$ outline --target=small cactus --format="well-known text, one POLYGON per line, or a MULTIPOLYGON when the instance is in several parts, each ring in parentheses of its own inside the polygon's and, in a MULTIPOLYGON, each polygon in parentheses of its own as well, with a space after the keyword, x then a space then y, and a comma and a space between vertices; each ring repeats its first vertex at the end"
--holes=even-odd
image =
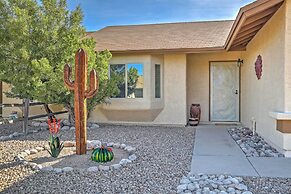
POLYGON ((96 71, 92 70, 90 73, 90 84, 87 90, 87 72, 88 66, 87 61, 87 55, 83 49, 79 49, 76 53, 75 58, 75 79, 73 82, 71 79, 72 69, 70 65, 66 64, 64 68, 64 81, 65 85, 70 89, 68 90, 74 90, 74 108, 75 118, 76 140, 76 154, 81 155, 86 153, 86 143, 87 139, 86 134, 87 112, 86 99, 92 97, 97 94, 98 88, 98 77, 96 71))

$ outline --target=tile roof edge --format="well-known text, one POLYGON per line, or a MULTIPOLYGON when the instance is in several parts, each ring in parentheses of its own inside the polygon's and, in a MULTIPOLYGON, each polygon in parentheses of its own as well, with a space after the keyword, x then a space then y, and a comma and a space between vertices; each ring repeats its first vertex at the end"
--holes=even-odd
POLYGON ((146 26, 163 25, 180 24, 198 23, 203 23, 220 22, 233 22, 236 20, 207 20, 203 21, 195 21, 179 22, 173 22, 157 23, 141 24, 137 24, 123 25, 119 25, 105 26, 105 27, 98 30, 88 31, 85 33, 92 33, 100 31, 108 28, 120 27, 124 27, 141 26, 146 26))

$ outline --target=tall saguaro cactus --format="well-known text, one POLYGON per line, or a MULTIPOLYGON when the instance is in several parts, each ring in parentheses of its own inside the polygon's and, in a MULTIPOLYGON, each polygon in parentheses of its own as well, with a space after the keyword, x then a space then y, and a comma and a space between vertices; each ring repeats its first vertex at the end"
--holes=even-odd
POLYGON ((74 108, 75 118, 76 140, 76 154, 81 155, 86 153, 86 145, 87 137, 86 130, 87 116, 87 112, 86 99, 93 97, 97 93, 98 89, 98 77, 96 71, 92 70, 90 73, 90 85, 87 90, 87 70, 88 66, 87 61, 87 55, 83 49, 79 49, 76 53, 75 58, 75 79, 73 82, 71 79, 72 69, 70 65, 66 64, 64 68, 64 83, 70 90, 74 90, 74 108))

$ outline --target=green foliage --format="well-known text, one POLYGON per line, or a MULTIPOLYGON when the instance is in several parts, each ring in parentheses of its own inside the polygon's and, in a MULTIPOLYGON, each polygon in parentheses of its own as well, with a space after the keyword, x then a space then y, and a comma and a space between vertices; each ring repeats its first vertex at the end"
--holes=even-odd
POLYGON ((132 67, 131 66, 128 72, 128 82, 127 80, 128 88, 128 95, 129 95, 135 92, 136 84, 137 86, 138 76, 139 78, 138 74, 138 70, 136 68, 132 67))
POLYGON ((60 143, 60 140, 58 136, 56 136, 50 135, 49 142, 50 150, 47 150, 52 157, 57 158, 60 153, 62 150, 64 146, 63 147, 63 143, 64 142, 60 143))
POLYGON ((80 7, 78 7, 73 11, 68 11, 67 8, 66 0, 43 0, 39 3, 35 0, 0 0, 0 80, 12 85, 12 89, 9 95, 10 97, 27 98, 46 103, 53 103, 64 104, 68 109, 73 109, 73 93, 69 91, 64 85, 63 80, 63 68, 66 63, 74 64, 75 53, 79 48, 83 48, 87 52, 88 58, 88 70, 96 69, 99 75, 100 91, 98 95, 92 99, 88 100, 88 111, 92 110, 95 105, 103 102, 117 90, 113 80, 108 80, 108 65, 111 55, 109 51, 105 51, 97 53, 94 51, 95 43, 93 39, 85 38, 85 29, 81 24, 83 17, 80 7))

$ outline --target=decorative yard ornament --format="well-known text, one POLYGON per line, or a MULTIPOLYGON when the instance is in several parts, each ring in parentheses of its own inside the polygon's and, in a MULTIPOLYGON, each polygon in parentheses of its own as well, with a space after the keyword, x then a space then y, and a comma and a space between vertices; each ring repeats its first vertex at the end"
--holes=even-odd
POLYGON ((87 111, 86 99, 93 97, 97 93, 98 89, 98 77, 96 71, 92 70, 90 73, 90 85, 88 90, 87 87, 87 70, 88 66, 87 61, 87 55, 83 49, 79 49, 76 53, 75 58, 75 79, 73 82, 71 79, 72 69, 70 65, 66 64, 64 68, 64 80, 65 84, 70 90, 74 90, 74 110, 75 118, 76 140, 76 154, 81 155, 86 153, 86 143, 87 139, 86 135, 87 111))
POLYGON ((261 79, 262 73, 262 58, 260 54, 259 56, 258 54, 257 59, 255 63, 255 67, 256 75, 259 81, 260 77, 261 79))
POLYGON ((112 149, 102 145, 100 148, 97 148, 93 150, 91 157, 92 160, 100 163, 105 163, 110 161, 113 160, 114 156, 112 149))
POLYGON ((60 137, 59 132, 61 127, 60 124, 61 120, 59 120, 57 121, 54 117, 51 122, 51 119, 48 119, 48 124, 50 132, 49 143, 50 150, 47 150, 52 157, 57 158, 64 146, 62 141, 62 144, 60 141, 60 137))

